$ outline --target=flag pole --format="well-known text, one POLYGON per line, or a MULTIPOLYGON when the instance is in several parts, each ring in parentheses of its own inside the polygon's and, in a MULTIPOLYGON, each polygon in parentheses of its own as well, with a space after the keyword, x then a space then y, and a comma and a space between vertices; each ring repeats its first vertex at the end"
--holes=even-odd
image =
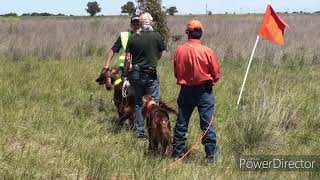
POLYGON ((249 71, 253 58, 255 52, 259 39, 259 35, 258 35, 253 49, 248 65, 246 71, 244 79, 242 85, 239 97, 238 98, 237 104, 237 108, 238 110, 238 106, 239 106, 242 95, 244 88, 245 84, 249 71))

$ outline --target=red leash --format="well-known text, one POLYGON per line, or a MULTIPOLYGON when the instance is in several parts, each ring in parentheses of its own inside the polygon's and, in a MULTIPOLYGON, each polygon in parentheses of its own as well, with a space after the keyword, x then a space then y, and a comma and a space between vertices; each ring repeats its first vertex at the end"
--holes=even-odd
POLYGON ((170 169, 174 168, 174 167, 182 161, 190 152, 198 146, 199 146, 199 145, 204 137, 207 133, 213 122, 214 118, 212 118, 207 129, 206 130, 195 144, 180 158, 174 162, 170 165, 170 169))

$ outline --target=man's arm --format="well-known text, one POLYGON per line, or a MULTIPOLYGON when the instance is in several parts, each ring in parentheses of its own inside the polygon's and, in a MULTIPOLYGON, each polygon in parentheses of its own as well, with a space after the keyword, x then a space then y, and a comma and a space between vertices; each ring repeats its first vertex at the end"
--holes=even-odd
POLYGON ((159 59, 162 57, 163 51, 167 50, 165 49, 167 48, 165 43, 163 39, 159 33, 158 34, 157 41, 158 45, 158 49, 160 53, 159 54, 159 59))
POLYGON ((212 52, 210 56, 209 68, 211 73, 212 78, 213 76, 213 81, 214 83, 218 82, 221 76, 220 68, 216 55, 212 52))
POLYGON ((176 78, 178 78, 177 75, 177 64, 176 64, 178 60, 177 58, 178 56, 177 57, 179 47, 175 50, 174 59, 174 74, 176 78))
POLYGON ((110 63, 112 59, 115 54, 115 53, 119 53, 119 52, 121 48, 121 38, 119 37, 116 42, 115 42, 113 46, 109 51, 104 63, 104 68, 107 69, 110 67, 110 63))
POLYGON ((112 49, 110 49, 107 56, 105 60, 104 67, 106 69, 108 69, 110 67, 110 63, 115 53, 114 53, 112 49))

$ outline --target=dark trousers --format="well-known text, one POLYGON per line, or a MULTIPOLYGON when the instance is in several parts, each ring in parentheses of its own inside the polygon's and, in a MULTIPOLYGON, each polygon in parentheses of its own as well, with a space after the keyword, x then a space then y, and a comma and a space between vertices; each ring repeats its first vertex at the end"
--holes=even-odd
POLYGON ((157 75, 151 75, 144 73, 139 73, 139 79, 137 80, 130 81, 133 85, 135 92, 135 101, 136 121, 136 125, 137 133, 140 134, 144 134, 144 121, 142 113, 142 106, 143 102, 142 101, 142 97, 145 95, 150 95, 158 105, 160 98, 160 87, 159 80, 157 75))
MULTIPOLYGON (((211 121, 213 115, 214 109, 214 97, 212 94, 212 86, 208 85, 191 86, 181 86, 180 93, 177 101, 179 108, 179 113, 175 128, 174 127, 173 146, 173 156, 178 157, 183 156, 186 151, 186 145, 185 143, 187 139, 186 135, 188 128, 190 117, 195 107, 197 107, 199 113, 200 119, 200 126, 203 132, 207 129, 211 121)), ((216 133, 215 127, 211 126, 206 134, 202 140, 202 144, 204 145, 207 158, 210 158, 214 156, 217 148, 216 133)))

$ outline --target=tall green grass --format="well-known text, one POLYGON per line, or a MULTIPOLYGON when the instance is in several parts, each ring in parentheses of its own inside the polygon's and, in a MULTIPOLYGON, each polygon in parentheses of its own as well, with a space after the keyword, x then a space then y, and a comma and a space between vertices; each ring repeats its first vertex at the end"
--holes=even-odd
MULTIPOLYGON (((310 66, 295 64, 272 65, 257 61, 254 61, 244 93, 244 98, 238 111, 235 106, 245 68, 243 63, 235 61, 225 61, 221 62, 222 72, 222 78, 215 88, 216 107, 214 124, 217 130, 221 154, 219 161, 213 165, 207 165, 204 158, 205 154, 202 145, 193 151, 188 159, 174 169, 167 169, 173 161, 155 156, 151 156, 146 153, 148 143, 134 138, 133 133, 123 130, 119 133, 113 133, 113 128, 116 117, 115 109, 111 102, 112 93, 97 85, 94 81, 100 71, 102 58, 79 60, 53 61, 45 61, 29 60, 17 62, 1 59, 0 65, 0 179, 109 179, 113 177, 135 179, 281 179, 319 179, 319 173, 286 172, 240 172, 235 165, 235 155, 243 154, 298 155, 319 154, 320 138, 320 108, 320 75, 319 66, 310 66)), ((175 83, 172 60, 167 59, 160 63, 159 72, 161 80, 161 91, 163 100, 176 108, 176 99, 180 89, 175 83)), ((188 139, 189 148, 200 136, 199 120, 196 110, 191 118, 188 139)), ((171 115, 171 121, 174 126, 176 117, 171 115)))

